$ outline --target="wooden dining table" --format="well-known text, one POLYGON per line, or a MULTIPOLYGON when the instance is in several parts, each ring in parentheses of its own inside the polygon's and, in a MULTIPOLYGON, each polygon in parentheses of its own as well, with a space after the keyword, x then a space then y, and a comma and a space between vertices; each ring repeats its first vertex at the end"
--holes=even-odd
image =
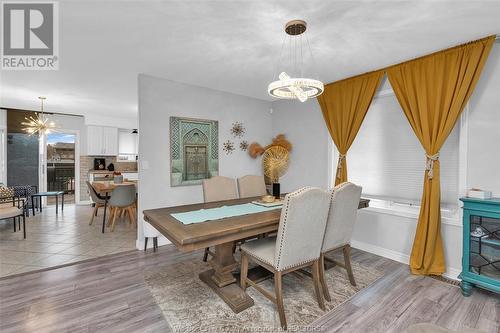
MULTIPOLYGON (((239 281, 233 272, 237 270, 238 264, 234 257, 233 248, 236 241, 257 236, 268 233, 277 232, 282 208, 262 212, 190 224, 184 224, 174 218, 172 214, 248 203, 261 198, 248 198, 187 205, 147 210, 143 211, 144 219, 148 222, 173 243, 180 251, 189 252, 215 246, 215 254, 209 262, 212 268, 199 274, 199 278, 218 294, 236 314, 254 305, 253 300, 239 285, 239 281)), ((249 277, 253 280, 261 280, 269 275, 264 273, 262 268, 257 268, 249 271, 249 277)), ((360 199, 359 208, 369 207, 369 199, 360 199)))
POLYGON ((115 183, 112 181, 95 181, 91 183, 91 184, 94 189, 99 196, 105 201, 104 206, 103 220, 102 229, 102 233, 106 232, 105 231, 105 227, 107 207, 110 196, 115 188, 119 186, 134 185, 136 186, 137 181, 125 181, 121 183, 115 183))

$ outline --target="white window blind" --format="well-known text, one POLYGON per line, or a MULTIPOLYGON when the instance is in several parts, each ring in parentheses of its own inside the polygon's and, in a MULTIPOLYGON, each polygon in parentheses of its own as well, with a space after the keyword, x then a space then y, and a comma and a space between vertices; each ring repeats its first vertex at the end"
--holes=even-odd
MULTIPOLYGON (((370 197, 417 205, 420 203, 423 187, 425 164, 425 153, 407 120, 395 96, 391 94, 386 96, 376 97, 373 101, 357 136, 347 154, 349 180, 362 186, 364 195, 370 197)), ((456 206, 458 198, 459 162, 459 131, 457 125, 446 141, 440 152, 441 178, 441 200, 444 207, 448 205, 452 207, 456 206)))

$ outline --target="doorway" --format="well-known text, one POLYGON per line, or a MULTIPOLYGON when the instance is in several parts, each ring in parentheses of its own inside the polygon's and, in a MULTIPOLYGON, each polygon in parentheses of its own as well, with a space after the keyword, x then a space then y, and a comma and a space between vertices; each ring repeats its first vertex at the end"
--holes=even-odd
MULTIPOLYGON (((57 132, 46 135, 46 187, 47 191, 65 191, 64 199, 66 204, 71 204, 75 203, 76 173, 75 174, 76 148, 76 135, 72 133, 57 132)), ((47 205, 51 205, 55 204, 55 197, 47 197, 47 205)))

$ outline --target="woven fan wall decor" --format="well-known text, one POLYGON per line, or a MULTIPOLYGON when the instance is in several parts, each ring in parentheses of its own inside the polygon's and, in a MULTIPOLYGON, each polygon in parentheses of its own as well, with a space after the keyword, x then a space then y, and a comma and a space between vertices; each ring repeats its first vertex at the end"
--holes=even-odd
POLYGON ((263 167, 265 176, 269 178, 273 182, 278 182, 280 177, 284 175, 287 170, 289 163, 289 154, 288 150, 280 146, 272 146, 264 151, 263 156, 263 167))

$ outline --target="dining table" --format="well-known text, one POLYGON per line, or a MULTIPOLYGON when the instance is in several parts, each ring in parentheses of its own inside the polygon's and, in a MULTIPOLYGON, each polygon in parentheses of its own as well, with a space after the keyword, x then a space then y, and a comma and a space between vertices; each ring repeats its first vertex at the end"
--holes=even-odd
MULTIPOLYGON (((255 197, 205 203, 201 203, 145 210, 143 211, 144 219, 175 245, 181 252, 190 252, 214 246, 215 250, 212 258, 209 262, 211 269, 199 273, 199 279, 206 283, 236 314, 254 305, 253 300, 239 285, 236 272, 239 265, 235 258, 233 249, 236 242, 246 239, 272 233, 278 230, 281 212, 281 206, 271 209, 254 213, 234 216, 228 216, 199 223, 188 223, 182 222, 176 217, 188 212, 202 212, 214 208, 232 206, 236 207, 251 203, 261 198, 255 197)), ((269 277, 269 273, 259 266, 248 271, 248 275, 252 280, 261 281, 269 277)), ((369 199, 360 198, 359 208, 369 207, 369 199)))
POLYGON ((113 181, 94 181, 90 184, 96 192, 104 201, 104 211, 103 216, 102 233, 106 232, 105 231, 105 227, 107 207, 109 199, 112 194, 113 190, 119 186, 133 185, 137 186, 137 181, 124 181, 120 183, 116 183, 113 181))

